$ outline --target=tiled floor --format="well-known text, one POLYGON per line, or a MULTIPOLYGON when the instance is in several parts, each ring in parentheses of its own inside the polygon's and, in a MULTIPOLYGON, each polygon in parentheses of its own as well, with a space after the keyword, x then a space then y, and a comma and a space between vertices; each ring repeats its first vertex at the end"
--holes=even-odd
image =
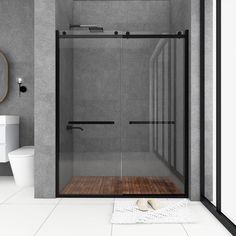
POLYGON ((5 236, 31 236, 35 235, 40 236, 65 236, 81 236, 129 236, 133 235, 138 236, 195 236, 212 236, 224 236, 231 235, 211 214, 200 202, 190 202, 189 206, 194 213, 198 223, 190 224, 155 224, 115 225, 110 224, 111 215, 112 215, 114 199, 67 199, 33 199, 33 188, 25 188, 21 189, 15 186, 12 178, 8 177, 0 177, 0 235, 5 236))

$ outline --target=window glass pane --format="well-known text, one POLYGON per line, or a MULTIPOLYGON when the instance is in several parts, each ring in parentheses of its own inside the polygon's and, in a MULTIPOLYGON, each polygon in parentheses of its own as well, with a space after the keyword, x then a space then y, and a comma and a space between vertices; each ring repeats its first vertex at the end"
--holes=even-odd
POLYGON ((231 220, 235 223, 236 221, 236 204, 235 202, 236 190, 235 186, 236 174, 235 168, 236 164, 236 140, 235 136, 236 132, 236 109, 235 105, 236 99, 236 75, 235 71, 236 63, 235 57, 236 53, 236 44, 235 46, 236 31, 234 26, 236 21, 236 0, 223 0, 222 3, 222 71, 221 87, 222 97, 221 106, 222 104, 222 125, 221 130, 222 134, 221 139, 222 137, 221 170, 222 174, 221 178, 222 190, 221 194, 222 200, 222 212, 231 220))

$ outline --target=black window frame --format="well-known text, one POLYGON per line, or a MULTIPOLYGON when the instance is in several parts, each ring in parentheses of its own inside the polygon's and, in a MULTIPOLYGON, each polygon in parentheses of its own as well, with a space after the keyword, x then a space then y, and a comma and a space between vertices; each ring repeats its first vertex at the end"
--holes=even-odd
POLYGON ((216 0, 216 206, 211 203, 205 196, 205 13, 205 2, 208 0, 201 0, 200 5, 200 180, 201 188, 200 199, 204 206, 226 227, 231 234, 236 235, 236 225, 226 216, 222 213, 221 208, 221 0, 216 0))

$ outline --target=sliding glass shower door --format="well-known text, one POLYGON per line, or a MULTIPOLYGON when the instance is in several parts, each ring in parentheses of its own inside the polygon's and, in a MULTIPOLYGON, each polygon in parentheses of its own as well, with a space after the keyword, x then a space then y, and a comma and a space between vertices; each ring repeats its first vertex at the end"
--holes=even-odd
POLYGON ((185 148, 184 103, 185 99, 184 76, 184 66, 185 60, 183 39, 153 38, 141 38, 123 39, 122 71, 121 121, 122 147, 122 174, 123 192, 127 194, 179 194, 184 193, 184 152, 185 148), (138 188, 131 188, 134 183, 138 188))
POLYGON ((120 100, 121 96, 120 86, 121 82, 121 39, 86 38, 88 39, 76 39, 73 43, 74 52, 73 56, 74 66, 74 74, 73 99, 74 103, 73 110, 73 123, 71 123, 73 135, 74 149, 73 176, 72 185, 76 184, 76 190, 78 194, 120 194, 119 189, 121 174, 121 139, 120 130, 121 104, 120 100), (84 130, 73 129, 79 126, 84 130))
POLYGON ((78 33, 70 32, 58 33, 57 38, 58 71, 57 80, 57 184, 58 196, 115 196, 150 195, 186 196, 187 164, 187 145, 186 124, 188 123, 186 114, 186 70, 187 60, 185 52, 186 48, 186 35, 176 35, 170 38, 144 34, 134 37, 119 32, 115 33, 78 33))
MULTIPOLYGON (((120 132, 121 102, 121 39, 93 38, 80 38, 76 39, 64 39, 62 43, 68 42, 72 48, 72 55, 73 81, 70 90, 65 91, 63 87, 60 90, 62 94, 72 93, 73 101, 73 105, 69 104, 71 101, 67 100, 66 107, 71 106, 72 112, 70 119, 64 121, 62 129, 65 133, 70 133, 72 137, 73 148, 72 150, 71 171, 68 176, 67 183, 61 190, 63 194, 82 194, 86 195, 95 194, 120 194, 121 172, 121 136, 120 132)), ((64 116, 64 110, 61 108, 60 118, 64 116)), ((61 77, 59 81, 68 80, 68 77, 61 77)), ((65 138, 62 131, 61 141, 65 138)), ((60 58, 63 65, 63 54, 60 58)), ((61 64, 61 72, 65 70, 61 64)))

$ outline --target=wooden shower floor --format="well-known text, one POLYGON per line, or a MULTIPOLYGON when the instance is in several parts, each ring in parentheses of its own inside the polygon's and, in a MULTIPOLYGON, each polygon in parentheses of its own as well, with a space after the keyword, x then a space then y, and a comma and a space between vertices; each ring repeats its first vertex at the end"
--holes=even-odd
POLYGON ((181 194, 181 192, 176 186, 169 178, 165 177, 146 177, 126 176, 122 177, 102 176, 75 176, 71 180, 66 186, 62 192, 62 194, 67 194, 90 195, 112 195, 133 194, 181 194))

